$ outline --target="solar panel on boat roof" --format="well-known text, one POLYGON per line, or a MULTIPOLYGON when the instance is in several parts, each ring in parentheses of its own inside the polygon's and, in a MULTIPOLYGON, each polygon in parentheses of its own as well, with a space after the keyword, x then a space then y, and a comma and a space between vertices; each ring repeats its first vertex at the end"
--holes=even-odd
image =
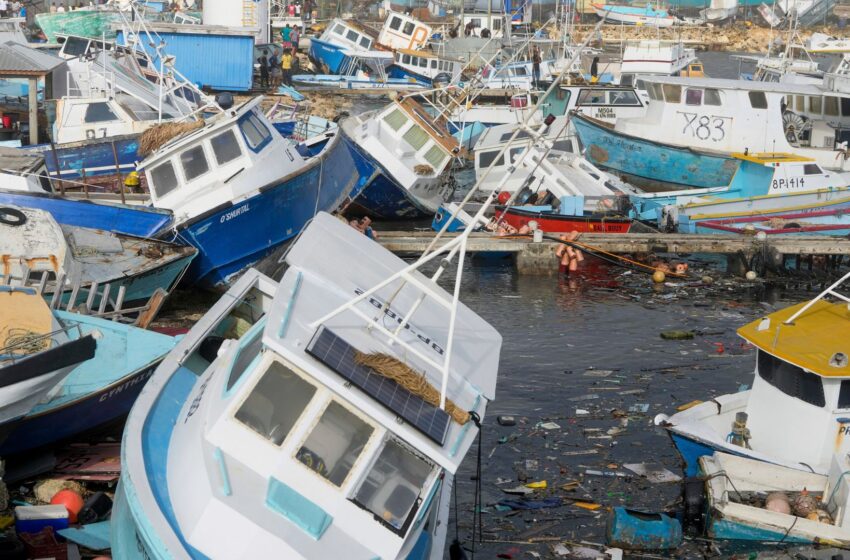
POLYGON ((323 326, 315 334, 306 349, 308 353, 332 369, 402 418, 426 436, 442 446, 446 440, 450 419, 447 413, 406 390, 394 381, 375 372, 370 368, 356 363, 354 359, 354 348, 333 332, 323 326))

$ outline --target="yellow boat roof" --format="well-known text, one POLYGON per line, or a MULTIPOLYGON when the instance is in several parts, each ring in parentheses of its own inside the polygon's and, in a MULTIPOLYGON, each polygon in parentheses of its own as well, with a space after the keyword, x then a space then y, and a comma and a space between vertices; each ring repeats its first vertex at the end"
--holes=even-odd
POLYGON ((850 365, 847 359, 839 360, 833 359, 838 353, 850 356, 850 310, 847 303, 835 303, 819 300, 790 324, 783 323, 808 302, 804 302, 778 311, 742 327, 737 331, 740 336, 757 347, 781 359, 824 377, 850 377, 850 365))
POLYGON ((783 163, 803 163, 814 162, 814 159, 805 157, 790 153, 774 152, 761 152, 757 153, 733 153, 730 155, 734 158, 760 164, 783 163))
POLYGON ((37 337, 48 334, 52 331, 53 323, 53 316, 45 300, 33 290, 11 289, 4 286, 0 291, 0 349, 9 346, 16 345, 13 354, 26 354, 43 350, 49 347, 50 340, 46 339, 34 344, 24 345, 20 343, 27 338, 37 337))

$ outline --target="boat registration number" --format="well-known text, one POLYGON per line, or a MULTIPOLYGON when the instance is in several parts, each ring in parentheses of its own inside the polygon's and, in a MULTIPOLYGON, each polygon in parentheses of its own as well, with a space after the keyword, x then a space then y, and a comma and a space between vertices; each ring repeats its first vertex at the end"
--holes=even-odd
POLYGON ((805 184, 805 179, 802 177, 795 177, 793 178, 785 178, 773 179, 771 187, 772 190, 781 190, 789 188, 804 188, 805 184))
POLYGON ((700 115, 696 113, 680 112, 684 120, 684 125, 682 129, 682 134, 690 138, 695 138, 701 140, 710 140, 714 142, 719 142, 725 139, 726 133, 725 125, 727 120, 732 120, 728 117, 709 115, 700 115))

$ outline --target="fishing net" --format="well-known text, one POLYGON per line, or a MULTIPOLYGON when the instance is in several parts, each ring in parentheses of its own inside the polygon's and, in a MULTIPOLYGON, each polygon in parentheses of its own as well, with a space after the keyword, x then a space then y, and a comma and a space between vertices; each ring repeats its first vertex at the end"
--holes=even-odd
MULTIPOLYGON (((356 363, 370 368, 377 373, 394 381, 409 392, 420 397, 433 406, 440 406, 440 392, 429 383, 423 374, 420 374, 394 357, 383 353, 375 353, 367 354, 356 350, 354 358, 356 363)), ((446 411, 457 423, 462 425, 469 421, 470 417, 469 413, 456 406, 451 400, 446 399, 446 411)))
POLYGON ((144 157, 149 155, 174 138, 183 134, 203 127, 205 123, 202 119, 197 121, 177 122, 168 122, 155 125, 145 131, 141 136, 139 142, 138 155, 144 157))

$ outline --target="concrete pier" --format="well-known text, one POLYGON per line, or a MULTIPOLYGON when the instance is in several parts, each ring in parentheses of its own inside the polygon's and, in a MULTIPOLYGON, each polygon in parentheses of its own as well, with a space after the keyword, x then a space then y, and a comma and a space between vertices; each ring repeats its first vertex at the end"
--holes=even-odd
MULTIPOLYGON (((783 257, 801 255, 850 255, 850 239, 825 236, 777 236, 761 241, 750 235, 711 234, 703 235, 652 233, 609 234, 586 233, 580 235, 577 241, 600 250, 615 254, 689 254, 696 253, 726 255, 730 273, 740 274, 746 271, 746 264, 757 252, 766 255, 775 262, 782 262, 783 257)), ((529 274, 553 274, 557 269, 557 261, 553 253, 559 244, 553 241, 533 242, 530 237, 497 237, 484 233, 475 233, 470 236, 467 250, 472 253, 513 253, 519 272, 529 274)), ((401 255, 420 255, 434 238, 434 232, 414 232, 380 231, 378 241, 389 250, 401 255)))

